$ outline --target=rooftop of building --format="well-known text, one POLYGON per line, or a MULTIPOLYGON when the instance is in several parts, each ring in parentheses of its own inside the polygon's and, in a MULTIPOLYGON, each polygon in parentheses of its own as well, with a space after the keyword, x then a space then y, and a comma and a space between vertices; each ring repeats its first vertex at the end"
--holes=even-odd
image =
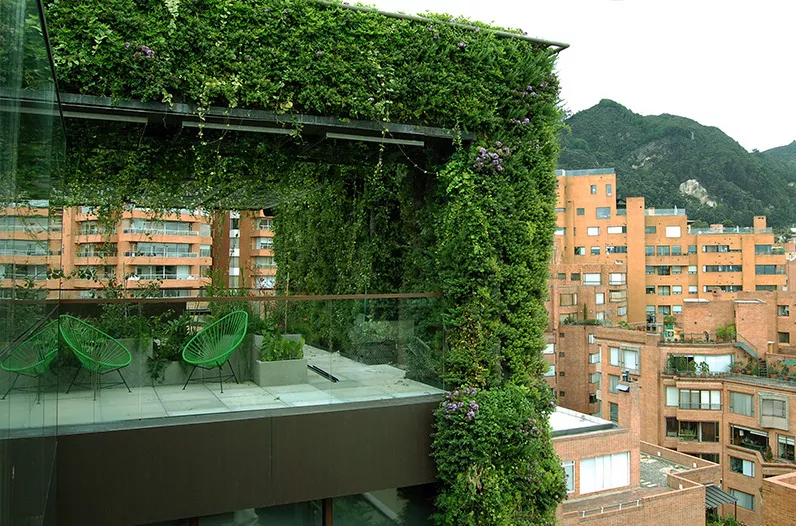
POLYGON ((558 406, 550 418, 550 423, 552 430, 552 436, 555 438, 618 428, 617 424, 607 420, 561 407, 558 406))
POLYGON ((575 170, 555 169, 555 176, 576 176, 599 175, 614 175, 616 172, 614 168, 596 168, 594 169, 581 169, 575 170))

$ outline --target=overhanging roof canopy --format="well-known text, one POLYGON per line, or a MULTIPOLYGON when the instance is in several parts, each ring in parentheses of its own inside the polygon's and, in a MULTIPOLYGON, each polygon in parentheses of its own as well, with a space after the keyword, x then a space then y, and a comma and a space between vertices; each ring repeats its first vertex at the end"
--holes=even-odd
MULTIPOLYGON (((423 147, 430 143, 444 142, 449 144, 456 138, 466 141, 473 141, 476 135, 443 128, 397 123, 356 120, 344 120, 332 117, 289 113, 278 114, 270 111, 212 106, 201 112, 195 104, 177 103, 143 102, 136 100, 115 100, 110 98, 68 93, 60 93, 60 100, 64 118, 69 119, 99 120, 145 124, 162 124, 177 127, 216 129, 282 135, 299 134, 324 139, 346 140, 423 147)), ((56 110, 42 107, 42 102, 52 98, 49 94, 33 91, 13 91, 0 88, 0 100, 17 101, 20 105, 20 111, 30 113, 56 110)))
POLYGON ((705 505, 707 509, 716 508, 722 504, 736 504, 737 499, 720 488, 714 485, 706 485, 706 496, 705 505))

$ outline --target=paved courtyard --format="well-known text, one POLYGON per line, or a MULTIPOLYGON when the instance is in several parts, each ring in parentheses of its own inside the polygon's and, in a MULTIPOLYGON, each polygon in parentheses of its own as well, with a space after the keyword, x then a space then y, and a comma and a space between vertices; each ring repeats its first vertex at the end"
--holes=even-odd
MULTIPOLYGON (((405 378, 405 370, 389 365, 365 365, 342 356, 305 345, 305 356, 309 363, 331 374, 339 381, 335 382, 309 369, 307 383, 274 387, 261 387, 249 381, 237 384, 232 380, 224 381, 224 393, 220 389, 216 372, 206 371, 206 382, 191 382, 184 391, 181 385, 133 387, 131 394, 123 387, 103 388, 95 401, 92 391, 86 389, 44 393, 37 405, 35 392, 12 391, 6 400, 0 402, 0 435, 6 434, 2 430, 40 429, 52 425, 66 426, 206 414, 358 402, 443 394, 442 390, 405 378)), ((195 376, 201 378, 202 371, 197 369, 195 376)))

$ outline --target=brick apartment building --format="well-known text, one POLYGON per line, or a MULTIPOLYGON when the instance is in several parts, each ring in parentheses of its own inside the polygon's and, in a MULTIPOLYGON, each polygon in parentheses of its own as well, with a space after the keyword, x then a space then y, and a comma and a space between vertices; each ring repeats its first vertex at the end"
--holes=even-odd
POLYGON ((157 280, 162 297, 193 296, 210 281, 210 268, 218 268, 228 278, 228 286, 255 289, 274 289, 276 268, 273 258, 273 240, 272 219, 261 212, 228 213, 216 216, 215 230, 210 217, 187 210, 156 214, 150 210, 136 209, 125 210, 118 224, 109 226, 87 207, 65 208, 62 214, 52 215, 44 203, 34 202, 23 206, 6 207, 0 218, 0 291, 7 296, 31 281, 36 289, 47 290, 62 297, 88 297, 113 278, 125 289, 137 289, 157 280), (61 269, 65 279, 52 272, 61 269))
POLYGON ((618 204, 615 196, 616 176, 613 168, 586 170, 558 170, 557 226, 551 271, 549 308, 552 330, 566 319, 595 319, 600 321, 644 323, 651 314, 659 318, 682 313, 684 300, 709 298, 714 290, 721 290, 733 298, 740 291, 780 291, 786 283, 786 256, 784 248, 777 245, 764 216, 755 217, 752 227, 728 227, 713 225, 708 228, 692 228, 684 210, 646 208, 644 197, 629 197, 624 205, 618 204))
MULTIPOLYGON (((556 336, 555 352, 547 355, 555 364, 556 375, 550 377, 561 406, 620 422, 623 378, 639 388, 642 411, 640 426, 640 440, 720 464, 722 488, 738 499, 738 518, 750 525, 788 523, 768 520, 766 495, 762 488, 769 477, 783 476, 784 483, 773 479, 769 489, 771 496, 793 490, 793 480, 786 477, 796 473, 794 443, 796 437, 796 354, 793 347, 773 340, 759 347, 743 337, 742 332, 750 322, 759 335, 777 334, 793 328, 793 320, 777 307, 786 304, 794 308, 796 295, 789 293, 740 293, 741 298, 686 301, 683 316, 684 323, 692 323, 695 332, 709 332, 710 341, 690 342, 686 339, 667 339, 663 333, 589 325, 561 325, 556 336), (738 328, 738 341, 718 342, 714 328, 734 319, 738 328), (793 364, 792 376, 785 380, 785 365, 793 364), (772 305, 782 312, 782 316, 770 315, 772 305), (753 374, 740 374, 740 365, 749 368, 753 374)), ((790 493, 790 502, 796 501, 796 493, 790 493)))

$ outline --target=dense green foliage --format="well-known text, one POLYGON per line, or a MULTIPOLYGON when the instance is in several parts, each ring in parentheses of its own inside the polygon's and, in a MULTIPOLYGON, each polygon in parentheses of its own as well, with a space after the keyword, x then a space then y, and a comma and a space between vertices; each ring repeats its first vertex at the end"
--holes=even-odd
POLYGON ((784 163, 789 166, 796 172, 796 140, 787 145, 770 149, 763 152, 764 155, 784 163))
POLYGON ((753 215, 768 215, 770 226, 788 226, 796 223, 796 209, 791 205, 796 199, 796 187, 789 185, 796 181, 796 165, 787 165, 777 153, 750 153, 716 127, 703 126, 692 120, 672 115, 640 116, 611 100, 604 100, 595 106, 574 115, 567 120, 570 130, 561 134, 562 150, 558 165, 565 169, 582 169, 602 167, 615 167, 617 175, 617 195, 621 198, 632 196, 644 196, 648 206, 662 208, 685 207, 690 218, 713 223, 729 222, 739 225, 751 225, 753 215), (712 207, 680 192, 680 184, 690 179, 696 179, 707 191, 709 198, 716 201, 716 206, 712 207))
POLYGON ((478 526, 485 524, 512 526, 552 523, 557 503, 566 496, 557 455, 545 445, 550 441, 548 418, 554 407, 551 394, 546 390, 510 384, 502 389, 482 390, 466 387, 448 393, 442 405, 437 411, 438 431, 435 437, 433 454, 438 468, 438 478, 452 489, 438 500, 438 520, 439 524, 478 526))
MULTIPOLYGON (((148 207, 267 208, 274 210, 278 287, 283 294, 326 294, 443 291, 444 301, 370 306, 365 320, 360 306, 345 302, 307 302, 292 312, 328 348, 336 350, 357 338, 347 329, 394 319, 399 309, 402 319, 414 320, 415 351, 442 348, 442 326, 446 341, 443 380, 448 388, 479 388, 473 400, 484 406, 473 426, 437 412, 433 455, 440 469, 439 524, 540 524, 549 521, 564 494, 563 475, 550 441, 546 418, 551 409, 549 389, 541 379, 547 269, 554 226, 556 132, 560 124, 557 80, 553 72, 554 55, 540 44, 449 24, 446 16, 425 24, 303 0, 269 1, 54 0, 48 10, 62 89, 83 94, 197 104, 202 109, 216 105, 462 129, 478 137, 469 145, 455 137, 451 149, 361 145, 346 147, 332 143, 325 155, 303 142, 299 128, 292 138, 267 138, 239 133, 144 130, 129 124, 90 123, 72 127, 70 161, 63 198, 67 202, 95 204, 108 216, 129 202, 148 207), (534 434, 523 433, 531 421, 534 434)), ((412 357, 416 363, 437 363, 425 355, 412 357)))
POLYGON ((294 360, 303 358, 303 347, 305 342, 303 338, 296 340, 287 339, 277 334, 266 332, 260 349, 260 361, 267 361, 294 360))

